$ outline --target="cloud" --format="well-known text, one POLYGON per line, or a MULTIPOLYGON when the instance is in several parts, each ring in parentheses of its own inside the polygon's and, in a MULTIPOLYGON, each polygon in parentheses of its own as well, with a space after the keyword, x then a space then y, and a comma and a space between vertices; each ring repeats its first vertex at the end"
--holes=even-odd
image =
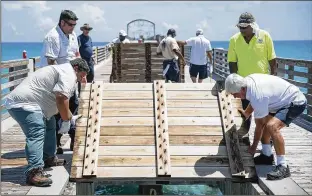
POLYGON ((23 35, 23 33, 18 31, 15 25, 10 22, 8 23, 7 24, 12 31, 13 31, 14 35, 23 35))
POLYGON ((197 28, 200 28, 204 30, 207 30, 209 26, 207 20, 205 19, 201 21, 197 24, 196 25, 197 28))
POLYGON ((177 29, 180 27, 176 24, 170 24, 166 22, 163 22, 162 24, 165 29, 167 30, 171 28, 177 29))
POLYGON ((85 3, 83 4, 74 10, 77 16, 81 16, 79 19, 81 18, 87 22, 90 23, 92 22, 93 24, 102 23, 100 22, 106 23, 106 21, 104 17, 104 9, 103 11, 100 7, 88 4, 89 3, 85 3))

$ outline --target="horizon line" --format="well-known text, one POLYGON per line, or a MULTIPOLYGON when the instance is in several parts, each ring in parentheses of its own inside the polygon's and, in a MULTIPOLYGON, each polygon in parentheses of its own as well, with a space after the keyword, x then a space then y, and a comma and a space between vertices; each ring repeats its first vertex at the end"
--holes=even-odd
MULTIPOLYGON (((40 43, 43 41, 1 41, 1 43, 40 43)), ((306 39, 308 40, 302 39, 303 40, 297 39, 299 40, 273 40, 273 42, 276 41, 312 41, 312 39, 306 39)), ((208 40, 211 42, 229 42, 229 40, 208 40)), ((94 43, 97 42, 97 43, 102 42, 108 42, 109 44, 109 41, 93 41, 94 43)))

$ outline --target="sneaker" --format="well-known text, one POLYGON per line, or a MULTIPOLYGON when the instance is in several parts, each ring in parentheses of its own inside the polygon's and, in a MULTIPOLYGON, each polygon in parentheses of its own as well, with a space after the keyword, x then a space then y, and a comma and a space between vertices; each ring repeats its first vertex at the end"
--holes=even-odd
POLYGON ((271 172, 267 174, 267 180, 278 180, 289 177, 291 176, 288 164, 287 167, 286 167, 282 165, 279 165, 275 167, 271 172))
POLYGON ((62 159, 58 159, 58 157, 56 156, 52 156, 54 157, 51 157, 45 160, 44 163, 45 164, 44 167, 45 168, 56 166, 62 166, 66 164, 66 160, 62 159))
POLYGON ((29 185, 35 185, 33 186, 43 187, 50 186, 52 184, 52 180, 51 179, 47 177, 47 175, 43 170, 43 168, 35 168, 28 172, 26 179, 26 183, 29 185))
POLYGON ((274 158, 273 153, 271 156, 267 156, 261 153, 259 156, 254 157, 254 163, 257 165, 273 165, 274 163, 274 158))

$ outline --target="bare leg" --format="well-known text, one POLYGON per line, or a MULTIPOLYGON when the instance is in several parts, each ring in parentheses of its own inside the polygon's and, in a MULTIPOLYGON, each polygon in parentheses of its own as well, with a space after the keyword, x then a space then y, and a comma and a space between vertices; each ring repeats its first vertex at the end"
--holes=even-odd
POLYGON ((195 77, 191 77, 192 82, 195 83, 196 83, 196 79, 198 78, 195 77))
MULTIPOLYGON (((267 124, 265 128, 270 134, 273 140, 273 143, 276 153, 277 156, 281 155, 285 155, 285 145, 283 137, 280 131, 284 126, 285 128, 285 124, 280 120, 278 118, 272 117, 267 124)), ((268 141, 269 143, 269 140, 268 141)))
POLYGON ((198 83, 202 83, 203 81, 203 79, 198 79, 198 83))

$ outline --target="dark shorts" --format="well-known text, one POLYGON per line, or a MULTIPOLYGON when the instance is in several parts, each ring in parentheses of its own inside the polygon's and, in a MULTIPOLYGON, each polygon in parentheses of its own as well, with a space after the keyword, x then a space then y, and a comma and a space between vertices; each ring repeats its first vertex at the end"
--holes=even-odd
POLYGON ((170 66, 166 74, 165 73, 166 80, 174 81, 175 82, 179 82, 180 80, 180 72, 178 64, 176 60, 164 60, 163 63, 163 69, 164 71, 169 63, 170 66))
POLYGON ((203 65, 199 65, 193 64, 191 62, 190 66, 189 71, 191 77, 196 77, 197 79, 197 75, 199 75, 199 79, 203 79, 208 78, 208 75, 207 64, 203 65))
POLYGON ((306 110, 306 103, 301 105, 297 105, 291 104, 291 106, 287 108, 284 108, 280 109, 275 113, 270 113, 270 115, 275 117, 282 121, 282 122, 286 124, 287 128, 289 126, 291 122, 304 112, 305 108, 306 110))

